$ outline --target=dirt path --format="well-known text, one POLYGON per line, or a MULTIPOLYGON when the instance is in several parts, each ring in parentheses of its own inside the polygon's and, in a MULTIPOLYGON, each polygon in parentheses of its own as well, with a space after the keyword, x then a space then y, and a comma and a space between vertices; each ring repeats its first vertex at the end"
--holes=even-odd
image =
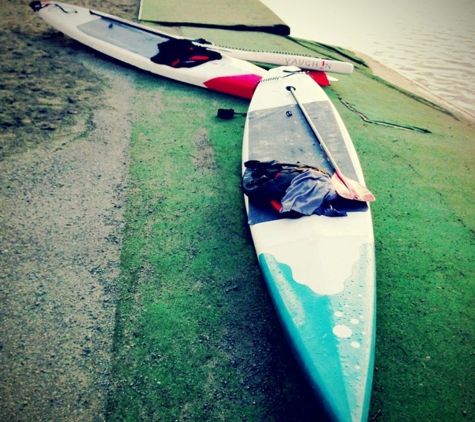
POLYGON ((0 164, 0 420, 29 421, 86 421, 103 420, 104 399, 108 391, 111 351, 115 312, 115 288, 119 270, 121 231, 123 219, 133 98, 133 73, 95 57, 69 40, 60 40, 66 49, 56 58, 50 53, 60 46, 54 41, 48 50, 48 38, 58 36, 45 27, 29 8, 2 0, 2 9, 11 20, 2 24, 0 36, 3 51, 8 59, 1 64, 6 75, 0 88, 1 123, 3 131, 0 141, 3 160, 0 164), (60 68, 57 75, 45 74, 42 69, 52 71, 56 66, 60 68))

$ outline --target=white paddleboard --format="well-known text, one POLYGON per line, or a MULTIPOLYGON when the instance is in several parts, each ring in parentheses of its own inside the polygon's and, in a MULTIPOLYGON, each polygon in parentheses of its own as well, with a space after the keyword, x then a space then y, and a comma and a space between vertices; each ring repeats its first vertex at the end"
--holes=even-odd
MULTIPOLYGON (((348 215, 344 217, 330 217, 315 215, 284 219, 277 211, 254 204, 245 197, 251 233, 262 272, 290 343, 312 387, 332 418, 338 421, 367 421, 372 383, 375 337, 375 264, 372 219, 369 205, 364 202, 344 200, 335 206, 344 208, 348 215)), ((251 101, 246 121, 243 145, 243 163, 249 160, 270 161, 305 164, 332 171, 299 107, 287 87, 293 86, 344 175, 364 185, 363 173, 351 138, 340 116, 324 91, 305 73, 294 67, 271 69, 259 84, 251 101)))
POLYGON ((146 71, 182 82, 246 98, 251 98, 255 87, 266 71, 252 63, 222 54, 220 58, 207 61, 193 67, 176 67, 157 63, 151 60, 160 52, 160 45, 171 40, 184 40, 139 24, 103 13, 74 5, 56 2, 44 2, 34 1, 30 5, 46 22, 58 30, 72 38, 102 53, 146 71))

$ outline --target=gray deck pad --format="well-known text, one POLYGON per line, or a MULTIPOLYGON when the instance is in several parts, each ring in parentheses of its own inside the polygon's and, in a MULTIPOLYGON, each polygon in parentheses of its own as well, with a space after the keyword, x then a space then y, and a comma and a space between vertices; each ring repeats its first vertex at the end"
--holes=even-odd
MULTIPOLYGON (((267 161, 276 160, 283 163, 304 164, 314 166, 333 174, 333 170, 310 127, 304 117, 297 104, 270 109, 259 110, 250 112, 248 117, 249 133, 249 160, 267 161)), ((330 103, 326 101, 318 101, 304 105, 313 122, 343 174, 352 179, 357 180, 356 172, 352 163, 330 103)), ((284 217, 272 208, 250 203, 249 210, 249 223, 252 224, 279 219, 284 217)), ((333 204, 340 211, 350 212, 367 210, 367 204, 362 202, 339 199, 333 204)))

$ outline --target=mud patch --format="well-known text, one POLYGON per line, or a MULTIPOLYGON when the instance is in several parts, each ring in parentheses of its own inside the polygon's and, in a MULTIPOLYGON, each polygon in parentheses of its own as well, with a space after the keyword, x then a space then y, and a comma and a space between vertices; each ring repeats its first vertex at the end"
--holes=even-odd
POLYGON ((213 173, 217 169, 216 160, 213 148, 210 142, 208 131, 204 128, 200 128, 195 135, 193 139, 194 144, 196 149, 195 153, 193 157, 193 162, 196 167, 200 168, 201 171, 208 173, 213 173))

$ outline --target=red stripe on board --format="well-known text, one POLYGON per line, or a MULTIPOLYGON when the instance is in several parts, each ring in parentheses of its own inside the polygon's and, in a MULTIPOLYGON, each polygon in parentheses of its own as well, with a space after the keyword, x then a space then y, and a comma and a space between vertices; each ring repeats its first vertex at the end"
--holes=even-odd
MULTIPOLYGON (((207 88, 233 95, 251 100, 257 85, 262 78, 261 76, 253 74, 248 74, 246 75, 239 75, 235 76, 219 77, 208 80, 204 84, 207 88)), ((321 86, 329 86, 330 83, 325 72, 321 71, 310 71, 308 73, 311 78, 321 86)))
POLYGON ((244 98, 251 99, 254 93, 254 91, 257 85, 262 78, 261 76, 253 74, 248 74, 246 75, 239 75, 235 76, 219 77, 208 80, 204 84, 207 88, 244 98))
POLYGON ((311 78, 315 81, 321 86, 328 86, 331 84, 330 83, 325 72, 321 71, 309 71, 308 73, 311 78))

